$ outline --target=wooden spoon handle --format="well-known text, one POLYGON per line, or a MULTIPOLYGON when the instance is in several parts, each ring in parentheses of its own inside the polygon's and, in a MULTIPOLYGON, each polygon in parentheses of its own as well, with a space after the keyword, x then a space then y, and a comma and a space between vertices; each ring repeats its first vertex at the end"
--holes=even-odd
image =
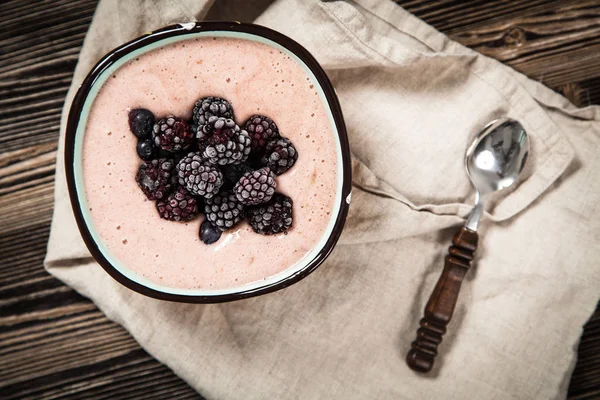
POLYGON ((420 327, 417 331, 417 339, 412 342, 411 349, 408 353, 406 360, 409 367, 417 372, 428 372, 432 369, 439 345, 453 314, 462 282, 466 273, 470 267, 478 244, 478 233, 462 226, 452 240, 453 245, 449 249, 449 253, 446 257, 443 272, 435 287, 425 308, 424 317, 420 322, 420 327))

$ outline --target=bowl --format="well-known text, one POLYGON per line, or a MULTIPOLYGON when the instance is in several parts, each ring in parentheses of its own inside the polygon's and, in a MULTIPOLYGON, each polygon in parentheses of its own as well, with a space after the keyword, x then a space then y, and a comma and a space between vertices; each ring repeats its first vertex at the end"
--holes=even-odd
MULTIPOLYGON (((68 188, 73 212, 82 237, 92 256, 118 282, 139 293, 162 300, 195 303, 213 303, 238 300, 279 290, 301 280, 322 264, 334 248, 343 229, 350 202, 351 186, 351 166, 349 144, 340 105, 334 90, 326 74, 312 55, 298 43, 280 33, 262 26, 232 22, 200 22, 174 25, 151 32, 117 48, 101 59, 85 78, 73 100, 67 120, 65 148, 65 165, 68 188), (90 120, 90 111, 102 87, 119 74, 122 66, 132 64, 147 53, 170 46, 180 46, 179 54, 190 58, 202 56, 202 49, 187 53, 184 47, 188 40, 207 40, 209 38, 227 43, 251 41, 255 46, 267 46, 288 60, 292 60, 306 73, 306 79, 314 93, 313 103, 322 105, 326 111, 323 115, 334 134, 332 140, 335 145, 335 170, 321 173, 335 174, 334 185, 335 193, 330 193, 332 207, 327 218, 322 220, 324 227, 313 244, 300 259, 290 265, 269 265, 275 272, 256 279, 247 278, 238 284, 206 286, 210 279, 205 279, 196 286, 161 282, 164 277, 138 272, 125 260, 144 253, 143 267, 153 271, 153 263, 145 253, 154 241, 144 242, 144 231, 161 224, 129 224, 130 232, 138 232, 132 237, 140 240, 145 246, 116 247, 114 238, 126 231, 117 224, 115 232, 102 233, 111 217, 110 212, 92 212, 89 190, 100 190, 91 180, 86 184, 84 171, 86 160, 84 146, 87 125, 96 126, 90 120)), ((233 262, 220 266, 220 271, 241 271, 242 266, 233 262)), ((164 239, 174 247, 180 239, 172 234, 164 239)), ((273 260, 285 255, 286 246, 271 255, 273 260)), ((240 232, 227 235, 228 242, 239 240, 240 232)), ((277 66, 273 63, 273 82, 279 82, 277 66)), ((115 132, 119 140, 128 141, 127 133, 115 132)), ((292 229, 289 235, 279 237, 282 244, 296 233, 292 229)), ((302 163, 298 161, 296 167, 298 176, 303 176, 302 163)), ((176 271, 179 265, 174 260, 167 272, 176 271)), ((219 273, 213 265, 206 266, 217 278, 219 273)), ((233 64, 215 66, 224 70, 233 69, 233 64)), ((111 201, 104 201, 105 210, 111 211, 111 201)), ((237 95, 244 96, 243 88, 235 88, 237 95)), ((140 202, 136 207, 145 209, 151 206, 140 202)), ((253 55, 246 52, 242 56, 251 61, 253 55)), ((178 279, 192 279, 188 271, 187 275, 178 279)), ((166 92, 163 86, 163 96, 174 95, 166 92)), ((127 239, 122 239, 123 246, 127 245, 127 239)), ((144 81, 151 85, 151 77, 144 81)), ((106 171, 119 172, 106 167, 106 171)), ((177 278, 173 272, 173 283, 177 278)), ((90 136, 89 141, 97 140, 90 136)), ((106 176, 108 181, 115 180, 106 176)))

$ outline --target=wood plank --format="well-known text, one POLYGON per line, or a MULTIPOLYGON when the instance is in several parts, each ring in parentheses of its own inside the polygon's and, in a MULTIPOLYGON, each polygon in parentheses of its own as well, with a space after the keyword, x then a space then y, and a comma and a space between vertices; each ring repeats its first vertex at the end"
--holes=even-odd
MULTIPOLYGON (((47 399, 85 398, 90 399, 108 399, 121 398, 124 386, 130 388, 137 398, 146 398, 143 396, 156 392, 174 381, 181 392, 179 398, 185 398, 200 399, 201 397, 175 377, 167 368, 155 362, 141 350, 128 353, 125 357, 114 358, 109 362, 99 363, 93 368, 81 369, 66 379, 56 375, 51 376, 50 379, 33 381, 31 386, 8 388, 7 399, 39 399, 42 392, 47 399), (60 379, 57 383, 56 378, 60 379)), ((179 397, 169 395, 163 398, 175 399, 179 397)))
MULTIPOLYGON (((11 118, 7 117, 4 115, 0 114, 3 118, 4 125, 0 128, 0 137, 6 137, 10 138, 10 134, 25 132, 33 126, 46 125, 47 123, 60 122, 61 107, 57 107, 56 108, 44 110, 39 110, 33 115, 25 114, 15 115, 11 118), (26 121, 32 126, 27 127, 27 124, 23 123, 26 121)), ((54 132, 57 133, 57 126, 55 126, 54 132)))

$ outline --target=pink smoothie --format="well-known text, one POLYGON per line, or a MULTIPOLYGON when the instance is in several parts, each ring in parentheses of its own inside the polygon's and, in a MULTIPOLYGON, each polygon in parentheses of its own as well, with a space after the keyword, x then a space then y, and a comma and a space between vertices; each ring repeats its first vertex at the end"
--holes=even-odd
POLYGON ((203 37, 181 41, 143 54, 120 67, 102 86, 91 108, 84 135, 82 157, 83 177, 88 208, 96 231, 112 255, 136 274, 165 287, 185 289, 227 289, 266 279, 299 263, 321 240, 334 213, 337 182, 336 133, 329 119, 327 106, 318 94, 317 85, 297 62, 284 53, 268 45, 244 39, 203 37), (218 96, 229 100, 234 110, 236 123, 242 125, 253 113, 271 117, 279 127, 282 136, 289 137, 298 150, 299 157, 294 167, 277 178, 277 190, 293 198, 293 228, 286 234, 264 236, 254 233, 245 221, 224 234, 218 242, 209 246, 199 240, 198 232, 203 216, 186 223, 166 221, 158 217, 154 202, 147 200, 134 180, 140 161, 136 153, 136 139, 128 127, 128 110, 141 107, 152 110, 158 118, 171 114, 190 120, 193 103, 203 96, 218 96))

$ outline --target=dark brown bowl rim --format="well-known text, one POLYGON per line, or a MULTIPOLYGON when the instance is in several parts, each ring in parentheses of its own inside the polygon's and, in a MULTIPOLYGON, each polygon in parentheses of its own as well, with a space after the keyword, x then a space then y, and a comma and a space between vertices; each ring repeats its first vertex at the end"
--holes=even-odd
POLYGON ((67 183, 71 204, 79 230, 85 243, 95 260, 116 280, 130 289, 147 296, 161 300, 190 303, 215 303, 233 301, 269 293, 289 286, 301 280, 315 270, 328 256, 335 246, 343 229, 349 206, 349 198, 351 191, 351 161, 347 134, 340 105, 336 94, 326 74, 314 57, 302 46, 287 36, 263 26, 236 22, 196 22, 193 27, 189 24, 172 25, 146 34, 115 49, 102 58, 87 75, 76 94, 72 103, 67 121, 64 156, 67 183), (74 173, 74 154, 76 133, 84 103, 90 90, 98 77, 115 62, 132 51, 166 38, 205 31, 226 31, 247 33, 266 38, 288 49, 302 60, 314 75, 322 88, 335 121, 341 147, 343 168, 341 204, 333 230, 322 250, 304 268, 281 280, 261 287, 241 292, 215 295, 188 295, 168 293, 150 288, 130 279, 117 270, 104 256, 93 239, 82 214, 79 199, 77 195, 74 173))

